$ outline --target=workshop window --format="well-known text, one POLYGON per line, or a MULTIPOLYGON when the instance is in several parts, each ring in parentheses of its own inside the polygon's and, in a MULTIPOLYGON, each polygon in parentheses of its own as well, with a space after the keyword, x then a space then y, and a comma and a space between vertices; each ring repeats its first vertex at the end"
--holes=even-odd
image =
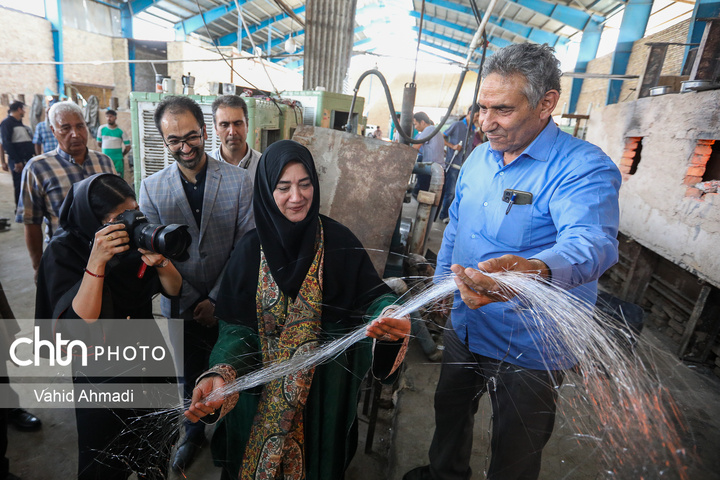
POLYGON ((641 159, 642 143, 643 137, 626 137, 625 146, 619 169, 623 175, 623 180, 627 180, 630 176, 635 174, 641 159))
POLYGON ((688 187, 685 196, 693 198, 700 199, 706 194, 717 194, 720 186, 720 142, 714 139, 699 139, 690 159, 688 168, 683 183, 688 187))

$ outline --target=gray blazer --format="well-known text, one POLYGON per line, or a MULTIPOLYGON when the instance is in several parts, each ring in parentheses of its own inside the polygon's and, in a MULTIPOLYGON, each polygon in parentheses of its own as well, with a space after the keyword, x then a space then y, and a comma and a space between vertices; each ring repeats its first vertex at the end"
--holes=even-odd
MULTIPOLYGON (((147 216, 149 223, 174 224, 188 224, 193 243, 189 249, 190 259, 184 262, 172 261, 183 278, 180 302, 180 316, 197 301, 210 297, 217 298, 217 293, 225 266, 237 241, 255 226, 252 207, 252 186, 247 172, 229 164, 217 161, 208 155, 208 162, 201 225, 198 229, 181 182, 180 171, 175 163, 144 179, 141 185, 139 197, 140 210, 147 216)), ((170 318, 170 301, 163 296, 161 306, 163 315, 170 318)))

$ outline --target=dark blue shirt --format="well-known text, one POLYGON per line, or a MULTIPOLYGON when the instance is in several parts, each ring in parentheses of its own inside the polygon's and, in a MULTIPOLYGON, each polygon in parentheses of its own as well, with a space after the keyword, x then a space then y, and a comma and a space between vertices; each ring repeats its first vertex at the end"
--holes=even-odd
POLYGON ((196 222, 199 229, 201 225, 203 202, 207 172, 207 160, 202 169, 195 176, 196 183, 193 184, 180 174, 181 181, 190 207, 196 222))

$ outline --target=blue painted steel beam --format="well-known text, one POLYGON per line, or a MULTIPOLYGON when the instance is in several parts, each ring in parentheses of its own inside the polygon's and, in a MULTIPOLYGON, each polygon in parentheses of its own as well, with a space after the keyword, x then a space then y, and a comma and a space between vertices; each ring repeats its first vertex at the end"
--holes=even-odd
MULTIPOLYGON (((425 40, 421 40, 420 43, 429 47, 431 47, 444 52, 449 53, 462 58, 464 60, 467 56, 467 52, 465 52, 453 49, 432 43, 425 40)), ((486 55, 489 56, 493 53, 489 48, 486 55)), ((457 60, 447 59, 452 61, 457 63, 457 60)))
MULTIPOLYGON (((180 41, 184 40, 185 36, 204 27, 205 24, 209 24, 230 13, 237 9, 237 5, 233 2, 216 7, 179 22, 174 25, 176 40, 180 41)), ((244 5, 249 0, 238 0, 239 5, 244 5)))
POLYGON ((162 0, 133 0, 129 2, 128 1, 130 10, 134 16, 155 4, 160 2, 162 0))
POLYGON ((61 98, 65 94, 64 67, 63 63, 64 59, 62 11, 62 0, 45 0, 45 13, 46 19, 50 22, 53 41, 54 57, 54 62, 60 62, 55 65, 57 84, 57 93, 61 98))
MULTIPOLYGON (((258 31, 270 26, 278 21, 288 18, 289 14, 283 13, 265 20, 255 25, 248 25, 248 30, 251 35, 258 31)), ((238 36, 237 32, 233 32, 217 39, 217 44, 220 46, 227 46, 234 45, 238 40, 238 36)), ((296 15, 305 14, 305 7, 304 5, 293 10, 296 15)), ((245 38, 246 34, 244 30, 242 32, 242 38, 245 38)))
MULTIPOLYGON (((562 6, 564 8, 572 12, 577 12, 581 15, 569 14, 567 16, 574 24, 570 24, 564 21, 559 13, 562 9, 554 12, 545 7, 544 11, 552 15, 546 14, 530 6, 532 4, 541 7, 548 5, 557 7, 561 6, 540 0, 524 0, 520 1, 512 0, 507 0, 534 11, 536 11, 581 31, 592 16, 571 7, 562 6), (581 22, 573 19, 577 16, 586 19, 581 22)), ((498 18, 491 15, 489 21, 499 25, 503 22, 510 27, 527 32, 524 36, 528 37, 532 33, 536 38, 543 39, 542 43, 546 42, 544 33, 558 39, 548 43, 555 45, 560 37, 553 33, 538 28, 530 27, 518 23, 503 19, 498 22, 498 18), (542 33, 533 33, 535 32, 544 32, 542 33)), ((426 3, 457 12, 466 14, 474 17, 474 13, 470 7, 452 2, 447 0, 426 0, 426 3)), ((604 20, 603 17, 598 16, 597 20, 604 20)))
POLYGON ((127 39, 128 47, 128 59, 132 61, 128 64, 128 69, 131 82, 131 91, 135 91, 135 63, 131 62, 136 59, 135 43, 133 37, 133 16, 127 3, 123 3, 120 7, 121 13, 121 32, 123 38, 127 39))
POLYGON ((543 0, 506 0, 546 16, 578 30, 582 31, 591 19, 597 22, 602 22, 606 19, 603 15, 589 13, 572 7, 543 0))
MULTIPOLYGON (((628 0, 625 7, 615 50, 612 57, 611 74, 625 74, 634 42, 642 38, 645 32, 652 8, 653 0, 628 0)), ((606 105, 618 103, 623 81, 610 79, 608 87, 606 101, 606 105)))
MULTIPOLYGON (((588 63, 596 57, 604 24, 591 20, 583 32, 575 68, 574 72, 586 72, 588 63)), ((568 108, 568 113, 575 113, 583 82, 583 78, 573 78, 568 108)))
MULTIPOLYGON (((469 44, 460 40, 428 30, 423 29, 423 35, 424 35, 453 44, 465 49, 467 51, 469 44)), ((501 48, 512 44, 512 42, 499 38, 488 37, 489 43, 497 48, 501 48)), ((474 54, 481 55, 481 49, 479 47, 474 54)), ((412 30, 416 32, 420 29, 416 26, 412 26, 412 30)), ((466 52, 464 56, 468 56, 466 52)))
MULTIPOLYGON (((701 18, 712 18, 720 16, 720 2, 717 0, 696 0, 691 21, 689 27, 687 39, 687 43, 700 43, 706 26, 706 22, 697 22, 696 19, 701 18)), ((687 55, 691 47, 687 46, 685 50, 685 57, 683 63, 687 62, 687 55)))
MULTIPOLYGON (((498 27, 512 33, 529 39, 538 43, 547 43, 554 46, 558 43, 563 44, 569 43, 569 38, 559 36, 538 30, 534 32, 530 32, 530 37, 526 36, 528 27, 513 22, 505 21, 504 25, 502 20, 498 22, 496 18, 496 23, 490 22, 498 27)), ((450 21, 429 15, 424 15, 424 21, 426 21, 440 25, 444 27, 465 33, 474 37, 476 30, 450 22, 450 21)), ((420 18, 420 13, 416 11, 411 11, 410 16, 414 18, 420 18)))

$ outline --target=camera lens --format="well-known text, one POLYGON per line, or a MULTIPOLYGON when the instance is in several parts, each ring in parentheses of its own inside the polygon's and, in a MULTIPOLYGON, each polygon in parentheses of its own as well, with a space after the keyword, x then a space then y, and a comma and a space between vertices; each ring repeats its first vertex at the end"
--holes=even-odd
POLYGON ((161 224, 157 224, 143 223, 135 227, 133 231, 133 240, 138 247, 161 254, 168 258, 175 260, 183 261, 189 258, 187 251, 192 241, 187 225, 179 225, 175 224, 166 226, 161 224))
POLYGON ((174 224, 163 227, 155 237, 153 244, 158 252, 171 259, 183 261, 190 257, 187 251, 192 241, 192 237, 188 231, 188 225, 181 225, 174 224))

